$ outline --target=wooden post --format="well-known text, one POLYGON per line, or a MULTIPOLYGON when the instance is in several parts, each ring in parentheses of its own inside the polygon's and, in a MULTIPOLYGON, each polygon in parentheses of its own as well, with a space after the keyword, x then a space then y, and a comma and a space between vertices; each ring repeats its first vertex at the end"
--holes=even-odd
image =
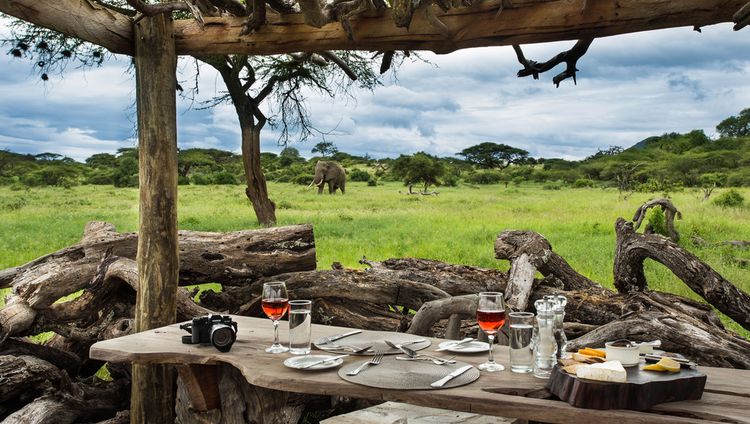
MULTIPOLYGON (((176 59, 172 18, 165 13, 152 17, 145 17, 135 24, 136 43, 135 67, 136 73, 139 149, 139 233, 137 259, 139 282, 135 318, 136 332, 170 324, 175 321, 179 263, 176 207, 177 191, 176 97, 176 59)), ((175 381, 174 370, 168 365, 134 365, 132 372, 131 423, 169 423, 174 421, 174 399, 175 381)))

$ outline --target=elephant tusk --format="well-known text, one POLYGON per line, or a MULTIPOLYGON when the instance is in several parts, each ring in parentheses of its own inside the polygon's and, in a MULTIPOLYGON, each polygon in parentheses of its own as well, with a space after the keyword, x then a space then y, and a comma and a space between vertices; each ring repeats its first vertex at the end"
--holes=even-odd
POLYGON ((324 182, 322 179, 321 182, 316 185, 318 186, 322 186, 324 182))

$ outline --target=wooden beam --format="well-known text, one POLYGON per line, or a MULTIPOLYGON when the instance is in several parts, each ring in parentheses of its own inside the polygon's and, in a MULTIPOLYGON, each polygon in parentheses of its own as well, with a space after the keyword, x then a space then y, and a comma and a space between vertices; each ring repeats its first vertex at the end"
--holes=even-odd
POLYGON ((683 26, 702 26, 731 21, 733 16, 748 0, 626 0, 610 1, 590 0, 583 11, 584 0, 513 0, 514 8, 505 8, 499 17, 495 17, 500 2, 483 2, 473 7, 451 9, 445 13, 433 6, 436 15, 454 35, 450 40, 429 24, 423 13, 416 13, 409 29, 397 28, 393 22, 389 9, 360 16, 351 20, 355 40, 349 40, 340 24, 333 23, 317 28, 305 24, 300 14, 279 16, 269 15, 267 25, 250 35, 240 36, 245 18, 205 18, 205 27, 192 20, 181 20, 174 23, 178 55, 234 54, 272 54, 305 51, 336 50, 429 50, 439 53, 447 53, 464 48, 550 42, 588 37, 598 37, 683 26))
POLYGON ((131 20, 124 15, 110 10, 88 0, 58 0, 50 1, 28 0, 0 0, 0 12, 37 25, 60 32, 66 35, 79 38, 92 43, 100 45, 114 53, 133 54, 133 26, 131 20))
MULTIPOLYGON (((179 266, 178 255, 177 204, 176 67, 177 60, 173 36, 173 23, 170 16, 162 14, 152 17, 145 17, 135 25, 135 49, 136 89, 139 145, 139 231, 137 261, 139 278, 135 317, 135 331, 140 332, 175 322, 179 266)), ((174 370, 169 365, 132 365, 131 423, 170 423, 174 421, 174 370)))

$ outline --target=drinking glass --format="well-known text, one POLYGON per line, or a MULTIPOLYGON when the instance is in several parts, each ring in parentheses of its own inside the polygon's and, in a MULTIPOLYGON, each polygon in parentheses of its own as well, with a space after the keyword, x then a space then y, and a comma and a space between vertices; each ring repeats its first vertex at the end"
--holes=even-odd
POLYGON ((274 326, 274 341, 271 347, 265 349, 266 352, 273 353, 281 353, 289 350, 279 343, 278 334, 278 321, 286 314, 288 307, 288 296, 285 284, 284 282, 266 282, 263 286, 261 305, 264 312, 272 321, 274 326))
POLYGON ((289 353, 296 354, 306 355, 310 353, 311 339, 311 314, 312 300, 291 300, 289 303, 289 353))
POLYGON ((480 328, 487 334, 489 341, 489 354, 488 361, 478 366, 479 369, 490 372, 503 371, 505 367, 495 362, 493 356, 493 344, 495 336, 500 328, 504 325, 506 319, 505 308, 502 292, 480 292, 477 309, 477 321, 480 328))
POLYGON ((533 349, 531 344, 534 320, 534 314, 527 312, 509 312, 510 326, 510 363, 512 372, 521 373, 529 373, 533 371, 533 349))

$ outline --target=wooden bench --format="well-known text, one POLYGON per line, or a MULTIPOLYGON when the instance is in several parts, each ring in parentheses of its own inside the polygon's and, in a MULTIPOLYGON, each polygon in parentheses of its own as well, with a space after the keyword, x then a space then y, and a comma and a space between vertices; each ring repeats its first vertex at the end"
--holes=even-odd
POLYGON ((336 416, 323 420, 320 424, 455 424, 459 423, 464 424, 524 424, 525 420, 484 415, 466 412, 461 412, 443 409, 424 407, 395 402, 386 402, 381 404, 349 413, 336 416))

